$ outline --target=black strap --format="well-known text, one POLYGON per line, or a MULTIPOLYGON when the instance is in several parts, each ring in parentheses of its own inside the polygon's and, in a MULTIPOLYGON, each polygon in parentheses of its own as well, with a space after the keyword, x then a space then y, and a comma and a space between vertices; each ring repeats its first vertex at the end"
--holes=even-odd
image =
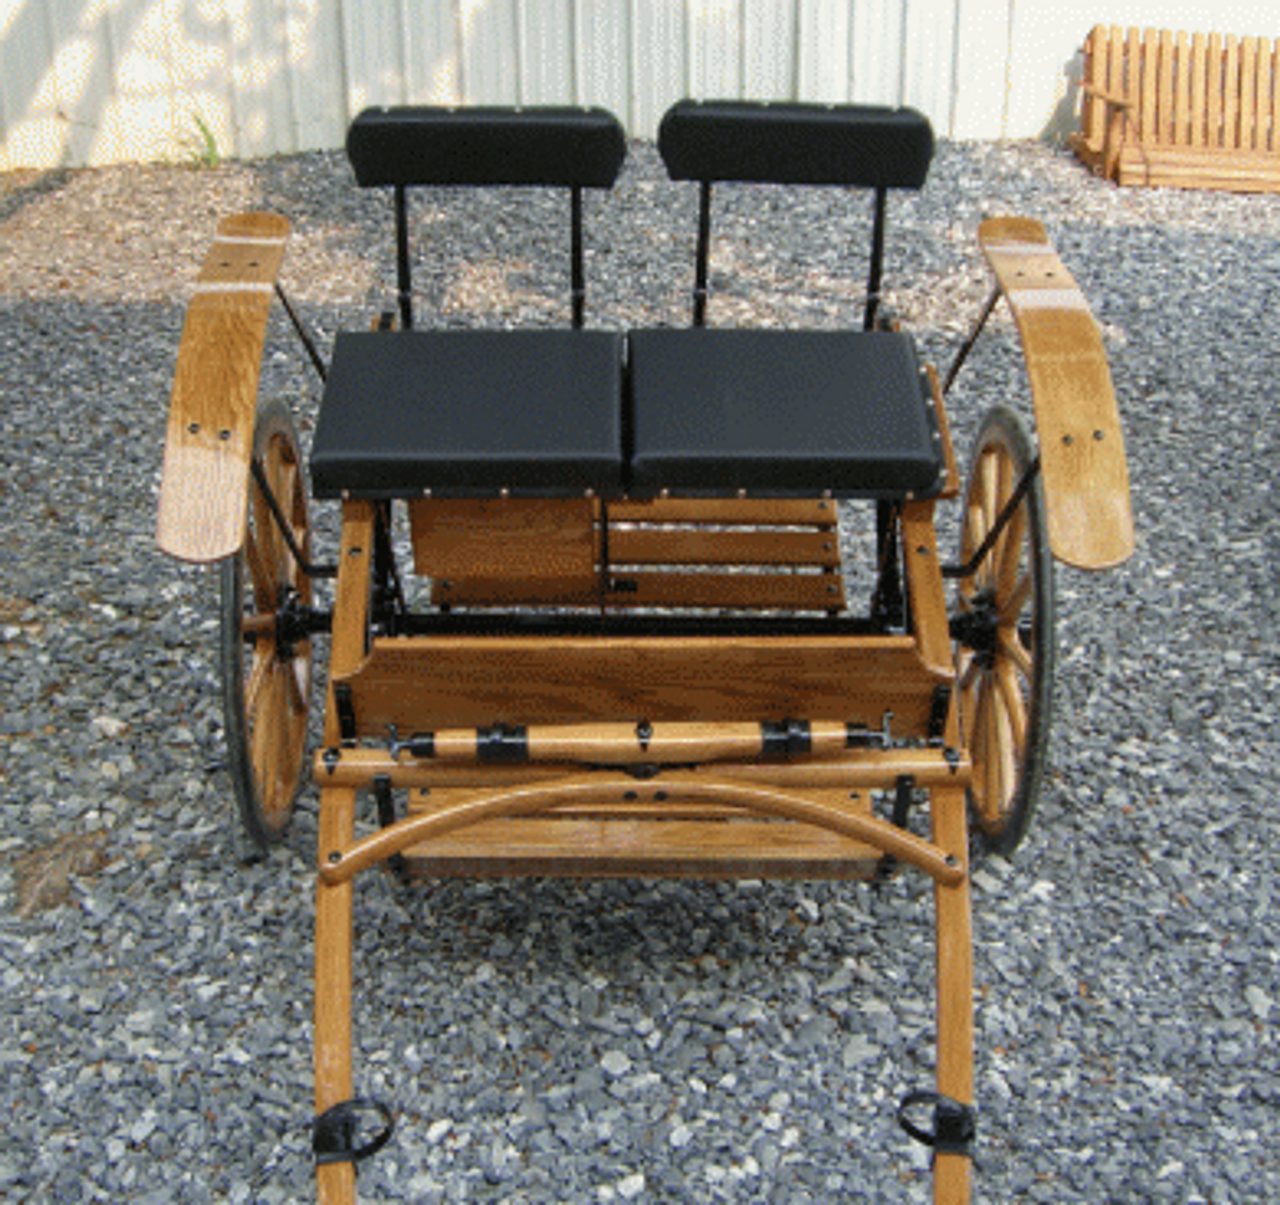
POLYGON ((936 1153, 957 1154, 971 1158, 976 1132, 976 1114, 973 1108, 934 1091, 916 1090, 904 1097, 898 1108, 897 1120, 906 1133, 916 1141, 932 1148, 936 1153), (909 1116, 910 1110, 923 1105, 933 1105, 933 1129, 926 1131, 913 1123, 909 1116))
POLYGON ((394 1118, 389 1108, 380 1102, 365 1097, 338 1103, 316 1118, 313 1124, 313 1151, 317 1165, 344 1162, 357 1163, 375 1154, 390 1140, 394 1127, 394 1118), (357 1146, 361 1115, 375 1113, 382 1119, 382 1125, 367 1142, 357 1146))

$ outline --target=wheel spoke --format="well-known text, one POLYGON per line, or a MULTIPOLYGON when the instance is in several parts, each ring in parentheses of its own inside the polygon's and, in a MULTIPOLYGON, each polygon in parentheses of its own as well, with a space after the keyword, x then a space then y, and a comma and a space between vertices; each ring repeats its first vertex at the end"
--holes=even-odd
POLYGON ((1030 569, 1026 569, 1010 587, 1007 593, 1001 593, 997 618, 1003 624, 1013 627, 1024 611, 1032 595, 1034 587, 1034 577, 1030 569))
POLYGON ((1000 661, 993 676, 999 700, 1008 721, 1011 745, 1020 761, 1026 744, 1028 718, 1022 689, 1013 667, 1006 661, 1000 661))
POLYGON ((1033 680, 1034 668, 1031 652, 1023 643, 1016 627, 1002 625, 998 637, 1001 658, 1007 658, 1028 683, 1033 680))
POLYGON ((287 689, 282 664, 274 660, 262 693, 262 704, 255 716, 251 736, 251 761, 255 769, 264 808, 269 812, 274 810, 275 802, 272 796, 278 796, 278 777, 284 769, 282 722, 284 718, 284 693, 287 689))
POLYGON ((1023 558, 1023 547, 1027 521, 1027 509, 1024 503, 1016 509, 1005 530, 996 560, 994 574, 998 598, 1003 599, 1012 593, 1016 587, 1023 558))
POLYGON ((254 524, 250 524, 247 529, 243 550, 243 562, 255 605, 263 610, 274 610, 275 604, 276 585, 268 557, 268 551, 263 545, 258 535, 258 529, 254 524))
POLYGON ((255 723, 262 705, 263 695, 270 676, 271 664, 275 657, 270 641, 263 641, 255 648, 252 660, 252 668, 244 690, 244 710, 245 716, 250 725, 255 723))

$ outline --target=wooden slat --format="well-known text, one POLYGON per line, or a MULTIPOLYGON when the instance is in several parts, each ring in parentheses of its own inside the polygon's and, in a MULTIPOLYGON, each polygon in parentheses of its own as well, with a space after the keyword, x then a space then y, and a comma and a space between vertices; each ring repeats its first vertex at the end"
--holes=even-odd
POLYGON ((606 597, 606 605, 619 607, 826 611, 842 610, 845 602, 842 577, 838 574, 792 573, 722 573, 634 571, 622 571, 610 575, 610 592, 606 597))
POLYGON ((1175 145, 1190 145, 1193 140, 1191 129, 1191 100, 1192 76, 1189 39, 1187 33, 1179 32, 1175 36, 1174 60, 1171 66, 1173 89, 1173 141, 1175 145))
POLYGON ((834 567, 840 564, 840 553, 835 532, 681 529, 632 527, 611 530, 609 534, 610 564, 616 566, 649 565, 817 566, 834 567))
POLYGON ((1256 82, 1253 106, 1255 117, 1253 149, 1264 154, 1272 149, 1271 114, 1272 110, 1273 72, 1272 44, 1270 39, 1260 38, 1257 42, 1255 77, 1256 82))
POLYGON ((1085 143, 1095 150, 1101 147, 1105 129, 1106 105, 1092 94, 1089 86, 1110 87, 1106 76, 1109 66, 1110 59, 1105 50, 1109 33, 1104 26, 1094 26, 1085 40, 1082 80, 1086 86, 1082 102, 1082 133, 1085 143))
POLYGON ((1206 90, 1208 75, 1208 50, 1207 39, 1203 33, 1197 32, 1192 35, 1190 52, 1191 56, 1190 120, 1190 145, 1198 148, 1206 145, 1208 101, 1206 90))
POLYGON ((508 725, 568 724, 619 721, 753 721, 772 716, 859 723, 878 730, 886 712, 893 712, 896 735, 926 735, 936 688, 951 676, 930 671, 922 662, 911 637, 598 637, 438 636, 377 639, 360 668, 339 676, 352 690, 359 734, 384 737, 392 724, 401 732, 508 725))
POLYGON ((1270 138, 1268 149, 1271 153, 1280 154, 1280 38, 1276 38, 1272 45, 1272 90, 1270 112, 1270 138))
POLYGON ((1041 223, 1018 218, 988 220, 980 226, 979 239, 1014 315, 1021 336, 1036 414, 1050 543, 1056 557, 1080 568, 1105 568, 1124 562, 1134 550, 1134 537, 1123 436, 1101 336, 1078 286, 1052 249, 1041 223))
POLYGON ((1147 30, 1143 36, 1140 63, 1140 96, 1138 112, 1138 137, 1140 144, 1147 145, 1160 142, 1158 101, 1159 93, 1159 36, 1156 30, 1147 30))
POLYGON ((1225 148, 1235 150, 1239 148, 1238 137, 1240 116, 1239 107, 1240 95, 1239 91, 1240 81, 1239 46, 1236 36, 1228 35, 1225 40, 1223 71, 1223 124, 1221 145, 1225 148))
POLYGON ((157 542, 163 551, 191 562, 214 562, 240 550, 246 528, 248 484, 259 373, 268 312, 289 229, 286 219, 267 213, 249 213, 223 219, 202 268, 185 318, 171 397, 157 518, 157 542))
POLYGON ((1239 121, 1236 148, 1248 152, 1255 147, 1257 68, 1257 38, 1245 37, 1240 44, 1240 98, 1239 121))
POLYGON ((1155 142, 1164 145, 1173 145, 1177 142, 1174 120, 1175 116, 1174 85, 1176 66, 1175 41, 1173 31, 1162 30, 1158 32, 1157 82, 1157 116, 1155 126, 1155 142))
POLYGON ((1221 34, 1211 33, 1208 39, 1206 90, 1207 98, 1207 136, 1206 145, 1212 148, 1220 148, 1223 144, 1223 111, 1225 88, 1225 58, 1221 34))
POLYGON ((838 520, 837 502, 829 499, 701 499, 660 498, 647 501, 612 502, 607 507, 611 522, 621 522, 733 524, 747 526, 833 526, 838 520))
POLYGON ((1280 162, 1275 155, 1222 150, 1216 152, 1154 148, 1150 150, 1128 150, 1120 157, 1116 174, 1117 183, 1128 186, 1195 188, 1228 190, 1244 193, 1280 192, 1280 162))

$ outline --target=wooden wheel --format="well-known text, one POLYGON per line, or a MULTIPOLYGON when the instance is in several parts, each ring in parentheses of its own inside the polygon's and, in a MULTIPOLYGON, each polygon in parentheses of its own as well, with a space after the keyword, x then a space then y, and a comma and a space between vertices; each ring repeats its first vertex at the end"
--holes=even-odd
MULTIPOLYGON (((244 828, 260 851, 279 841, 288 826, 301 781, 310 709, 312 648, 303 616, 311 601, 311 585, 291 551, 256 479, 251 478, 246 536, 241 552, 221 563, 221 665, 228 768, 244 828)), ((296 432, 286 406, 275 399, 260 406, 255 425, 253 454, 301 552, 310 557, 309 527, 303 468, 296 432)))
MULTIPOLYGON (((1048 541, 1039 475, 1032 480, 1008 523, 973 574, 960 580, 958 613, 952 625, 957 644, 961 720, 975 769, 969 797, 976 829, 989 849, 1007 855, 1017 847, 1028 829, 1047 755, 1051 714, 1054 649, 1053 563, 1048 541)), ((1015 413, 998 406, 988 413, 979 431, 966 488, 960 545, 960 562, 967 563, 983 544, 1034 459, 1030 442, 1015 413)))

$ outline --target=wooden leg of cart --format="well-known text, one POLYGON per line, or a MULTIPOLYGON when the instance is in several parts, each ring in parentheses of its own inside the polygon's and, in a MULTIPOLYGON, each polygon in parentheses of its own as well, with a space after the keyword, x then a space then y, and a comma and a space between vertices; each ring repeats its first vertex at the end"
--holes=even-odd
MULTIPOLYGON (((321 1117, 352 1098, 352 902, 354 883, 326 884, 322 879, 318 885, 315 942, 315 1091, 316 1117, 321 1117)), ((345 848, 354 837, 355 790, 327 789, 322 792, 320 835, 321 848, 345 848)), ((350 1205, 355 1199, 355 1164, 349 1160, 317 1163, 318 1200, 323 1205, 350 1205)))
MULTIPOLYGON (((965 791, 961 789, 935 791, 931 803, 934 842, 948 855, 965 863, 966 875, 954 886, 935 881, 937 941, 937 1088, 939 1095, 971 1111, 973 1102, 973 980, 969 876, 967 872, 968 841, 965 791)), ((971 1159, 967 1151, 948 1151, 941 1117, 935 1118, 935 1136, 942 1140, 936 1149, 934 1169, 934 1198, 936 1205, 960 1205, 969 1201, 971 1159)), ((955 1144, 967 1148, 968 1138, 960 1138, 955 1144)), ((967 1114, 966 1130, 971 1131, 971 1113, 967 1114)))
MULTIPOLYGON (((332 1117, 352 1099, 352 915, 353 881, 330 883, 318 881, 315 944, 315 1096, 317 1119, 332 1117)), ((341 549, 335 602, 331 665, 334 674, 352 670, 364 656, 369 602, 370 566, 374 537, 373 505, 364 501, 344 504, 341 549)), ((326 786, 321 789, 319 836, 320 859, 328 850, 344 850, 354 841, 356 789, 326 786)), ((355 1200, 355 1161, 339 1150, 334 1158, 319 1150, 323 1143, 317 1130, 317 1192, 320 1205, 351 1205, 355 1200)), ((325 719, 325 748, 337 748, 342 736, 331 687, 325 719)), ((337 1144, 341 1148, 344 1137, 338 1125, 337 1144)))

